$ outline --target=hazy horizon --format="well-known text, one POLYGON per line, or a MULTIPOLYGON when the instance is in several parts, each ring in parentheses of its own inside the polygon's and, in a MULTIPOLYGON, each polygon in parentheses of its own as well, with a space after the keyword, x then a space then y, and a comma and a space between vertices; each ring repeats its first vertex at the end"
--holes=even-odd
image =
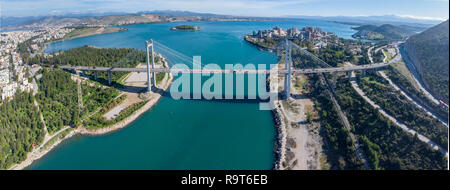
POLYGON ((1 3, 1 11, 0 16, 5 17, 48 16, 55 15, 97 13, 106 13, 110 12, 119 13, 134 13, 144 11, 166 10, 179 11, 184 11, 239 16, 268 17, 305 16, 321 16, 325 17, 336 16, 347 16, 351 17, 362 16, 380 16, 393 15, 405 18, 428 20, 446 20, 449 18, 448 5, 448 0, 401 0, 397 1, 381 0, 376 1, 360 0, 343 0, 339 1, 325 0, 280 0, 282 1, 268 0, 200 0, 187 1, 179 0, 167 0, 163 1, 153 0, 149 0, 144 2, 136 0, 129 0, 125 2, 117 0, 101 0, 97 1, 87 0, 70 0, 62 2, 55 0, 42 0, 38 2, 31 0, 3 0, 1 3))

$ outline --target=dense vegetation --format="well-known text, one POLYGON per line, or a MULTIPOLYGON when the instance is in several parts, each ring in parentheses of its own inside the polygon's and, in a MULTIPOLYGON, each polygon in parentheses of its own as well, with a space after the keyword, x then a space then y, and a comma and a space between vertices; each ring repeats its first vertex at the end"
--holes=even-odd
POLYGON ((257 39, 252 38, 246 35, 245 37, 244 35, 244 39, 249 42, 260 47, 265 48, 272 48, 278 45, 280 39, 270 38, 266 37, 260 41, 257 39))
POLYGON ((430 89, 431 93, 448 104, 449 102, 449 26, 449 22, 448 20, 421 33, 410 37, 407 41, 405 46, 408 56, 410 56, 420 75, 427 88, 430 89))
POLYGON ((36 97, 38 101, 49 133, 52 133, 59 130, 63 126, 75 125, 75 123, 79 123, 80 118, 80 114, 78 105, 77 88, 77 84, 70 78, 70 74, 66 72, 59 70, 50 70, 44 69, 41 78, 37 81, 38 83, 39 91, 36 97))
POLYGON ((413 31, 401 27, 388 24, 385 24, 380 26, 370 25, 365 25, 357 27, 352 28, 359 31, 358 32, 352 35, 352 37, 361 39, 374 40, 400 40, 414 33, 413 32, 413 31))
POLYGON ((0 169, 6 169, 16 163, 23 161, 26 157, 27 153, 33 149, 33 145, 38 145, 44 140, 44 126, 40 119, 38 110, 34 103, 34 98, 31 93, 21 92, 17 92, 12 100, 3 102, 0 106, 0 169))
POLYGON ((48 132, 52 133, 60 129, 64 126, 75 126, 81 124, 81 119, 89 113, 93 112, 100 106, 117 96, 119 92, 112 88, 101 88, 84 84, 80 84, 82 97, 82 108, 79 104, 78 95, 78 87, 76 82, 71 79, 71 75, 68 73, 58 69, 43 69, 42 78, 38 81, 39 91, 36 97, 37 97, 40 106, 47 126, 48 132))
MULTIPOLYGON (((62 65, 85 66, 110 67, 136 67, 140 63, 145 62, 146 56, 144 51, 140 50, 125 48, 111 48, 105 49, 86 46, 72 49, 62 52, 55 52, 52 56, 48 57, 40 56, 35 56, 30 62, 33 64, 56 65, 54 66, 62 65)), ((112 80, 116 82, 128 73, 120 72, 112 72, 112 80)), ((98 77, 99 81, 106 84, 108 80, 107 72, 98 72, 98 77)), ((88 72, 87 74, 94 76, 92 72, 88 72)), ((155 62, 160 60, 156 57, 155 62)))
MULTIPOLYGON (((337 112, 335 109, 333 104, 329 98, 329 95, 322 86, 317 86, 312 88, 311 98, 313 99, 316 107, 317 107, 321 121, 321 135, 324 139, 324 144, 328 161, 331 165, 330 169, 363 169, 362 163, 356 156, 352 141, 349 133, 341 122, 337 112)), ((310 79, 310 83, 318 83, 319 77, 318 75, 313 75, 310 79)))
POLYGON ((119 91, 113 88, 104 88, 100 87, 92 86, 86 83, 82 83, 84 84, 81 84, 82 91, 83 107, 81 111, 86 113, 90 113, 98 109, 98 108, 119 95, 119 91))
POLYGON ((365 101, 359 95, 351 86, 347 81, 343 82, 339 82, 336 91, 341 107, 346 114, 349 121, 352 125, 355 133, 363 146, 366 157, 373 169, 403 170, 436 169, 446 169, 446 158, 438 151, 432 149, 426 144, 420 141, 417 136, 413 136, 396 126, 365 101))
POLYGON ((343 46, 339 45, 328 45, 328 46, 324 48, 320 48, 318 51, 319 58, 329 64, 330 66, 335 67, 340 66, 344 64, 344 62, 350 62, 354 61, 354 55, 347 49, 343 46))
POLYGON ((404 91, 412 98, 420 104, 444 120, 448 121, 448 111, 446 111, 439 105, 433 102, 427 98, 425 94, 420 90, 414 87, 414 86, 405 76, 401 74, 399 70, 398 70, 392 66, 389 66, 389 69, 385 72, 390 79, 400 88, 404 91))
MULTIPOLYGON (((322 60, 332 67, 341 66, 346 62, 352 63, 353 64, 357 64, 359 59, 357 58, 355 54, 350 51, 350 46, 360 45, 365 46, 362 43, 354 40, 350 40, 336 37, 332 35, 331 40, 334 41, 338 41, 338 45, 333 44, 329 44, 325 47, 318 49, 313 49, 313 45, 310 41, 306 40, 301 41, 297 39, 292 41, 301 47, 306 47, 308 51, 318 56, 322 60)), ((313 68, 318 66, 323 67, 323 65, 317 65, 317 61, 311 59, 311 56, 307 55, 298 49, 293 49, 292 54, 292 58, 296 66, 300 68, 313 68)))
POLYGON ((411 128, 435 142, 443 148, 447 150, 447 144, 448 140, 447 138, 448 128, 436 119, 428 115, 411 102, 389 85, 388 81, 381 77, 375 74, 370 74, 366 77, 357 79, 361 88, 367 95, 371 99, 384 109, 389 114, 411 128))
POLYGON ((383 52, 381 51, 383 50, 380 50, 376 52, 375 51, 374 49, 372 55, 372 58, 374 63, 379 63, 383 62, 384 56, 383 52))

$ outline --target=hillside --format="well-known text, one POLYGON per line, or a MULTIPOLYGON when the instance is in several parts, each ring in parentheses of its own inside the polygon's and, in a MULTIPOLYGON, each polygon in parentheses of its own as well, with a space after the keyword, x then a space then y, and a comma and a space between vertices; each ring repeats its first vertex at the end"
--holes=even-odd
POLYGON ((122 14, 116 15, 94 16, 71 17, 65 16, 48 16, 36 18, 31 18, 23 20, 12 18, 8 20, 8 26, 1 26, 8 30, 17 29, 38 28, 52 26, 60 26, 77 27, 81 26, 94 27, 116 26, 125 25, 165 22, 198 21, 257 21, 268 20, 264 18, 230 16, 209 14, 203 13, 181 12, 160 12, 162 11, 150 14, 146 13, 138 14, 122 14))
POLYGON ((357 27, 352 28, 359 31, 353 35, 352 35, 354 38, 370 40, 399 40, 403 39, 408 36, 409 36, 415 33, 414 32, 405 28, 388 24, 385 24, 380 26, 372 25, 365 25, 357 27))
POLYGON ((410 37, 405 44, 405 49, 409 57, 412 61, 420 76, 426 88, 436 97, 442 100, 448 104, 449 100, 449 95, 448 91, 449 85, 449 22, 448 20, 427 30, 419 34, 410 37))

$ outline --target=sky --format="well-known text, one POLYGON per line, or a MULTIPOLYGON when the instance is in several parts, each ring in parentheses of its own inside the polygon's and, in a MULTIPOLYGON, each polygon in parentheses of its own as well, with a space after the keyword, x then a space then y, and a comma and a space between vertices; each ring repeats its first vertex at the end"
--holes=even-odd
POLYGON ((262 16, 271 17, 293 15, 322 16, 354 16, 395 15, 407 17, 427 19, 437 19, 444 20, 449 18, 449 0, 0 0, 1 8, 0 16, 6 17, 11 16, 31 16, 56 15, 68 13, 103 12, 127 12, 132 13, 140 11, 163 10, 178 10, 231 15, 240 16, 262 16))

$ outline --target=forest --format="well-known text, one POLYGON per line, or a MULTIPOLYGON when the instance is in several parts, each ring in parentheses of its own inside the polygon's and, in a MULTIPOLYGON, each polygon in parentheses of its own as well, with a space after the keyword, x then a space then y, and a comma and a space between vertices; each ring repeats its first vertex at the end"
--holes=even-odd
POLYGON ((39 145, 43 140, 45 135, 44 126, 40 119, 38 108, 34 104, 35 99, 31 93, 18 91, 12 100, 4 101, 0 106, 0 169, 7 169, 14 164, 25 160, 27 153, 31 151, 33 147, 39 145))
POLYGON ((78 98, 78 87, 76 82, 71 79, 71 74, 59 69, 44 69, 42 72, 42 78, 38 80, 39 91, 36 97, 38 101, 47 126, 47 129, 50 134, 56 132, 64 126, 76 126, 80 124, 83 117, 99 108, 99 107, 117 96, 119 93, 115 88, 104 88, 90 85, 85 82, 81 84, 82 98, 82 105, 79 105, 78 98))
POLYGON ((57 131, 64 126, 71 126, 80 120, 80 113, 78 107, 77 87, 76 82, 71 79, 69 73, 57 69, 53 70, 49 69, 43 69, 41 78, 37 81, 39 89, 39 91, 36 96, 38 102, 46 124, 48 132, 51 134, 57 131))
MULTIPOLYGON (((330 93, 327 93, 325 88, 319 85, 311 85, 313 87, 310 95, 314 102, 314 103, 318 110, 321 121, 321 127, 320 134, 324 139, 324 149, 327 150, 326 153, 327 159, 331 166, 330 169, 337 170, 347 170, 349 169, 354 170, 358 170, 363 169, 363 165, 361 161, 357 159, 354 148, 353 147, 353 143, 350 137, 349 133, 341 122, 337 112, 335 109, 333 104, 329 98, 330 93)), ((309 81, 313 84, 318 83, 319 77, 318 75, 312 75, 309 81)))
POLYGON ((445 169, 447 161, 445 157, 438 151, 433 149, 418 139, 417 136, 413 136, 396 126, 388 119, 381 115, 379 111, 375 109, 365 101, 359 95, 346 80, 338 82, 335 91, 339 99, 339 102, 353 128, 355 133, 362 144, 366 157, 370 164, 372 169, 385 170, 414 170, 445 169))
MULTIPOLYGON (((81 47, 72 49, 61 52, 55 52, 49 56, 38 55, 34 57, 30 60, 30 64, 40 64, 48 66, 70 65, 75 66, 86 66, 109 67, 136 67, 140 63, 144 63, 146 59, 145 51, 141 50, 134 49, 128 48, 97 48, 89 46, 83 46, 81 47)), ((119 83, 122 78, 128 73, 125 72, 112 72, 112 77, 113 83, 119 83)), ((98 72, 98 80, 104 84, 107 84, 108 79, 107 72, 98 72)), ((87 72, 88 75, 94 76, 93 72, 87 72)), ((157 63, 159 60, 157 57, 155 60, 157 63)))

